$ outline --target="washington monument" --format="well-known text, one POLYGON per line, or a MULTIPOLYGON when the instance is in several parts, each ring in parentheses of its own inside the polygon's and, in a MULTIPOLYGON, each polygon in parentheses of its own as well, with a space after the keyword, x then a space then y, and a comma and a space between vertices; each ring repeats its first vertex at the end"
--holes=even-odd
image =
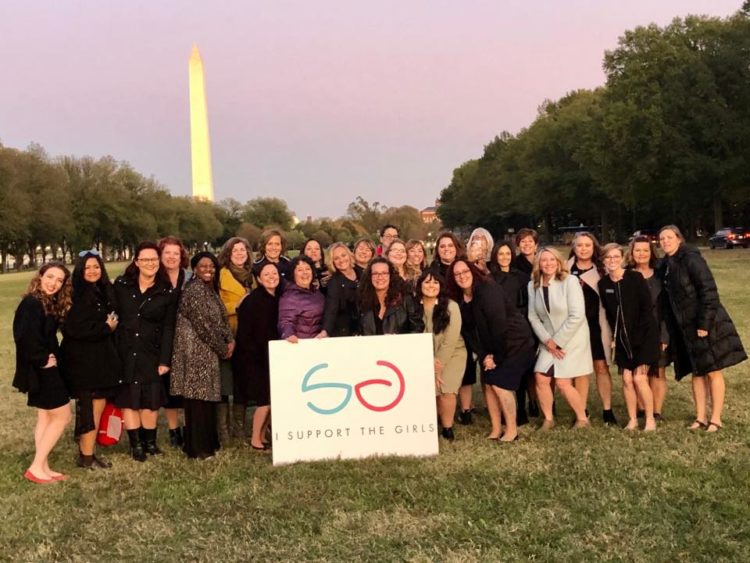
POLYGON ((209 201, 214 201, 210 143, 205 89, 203 63, 196 44, 194 43, 189 61, 190 124, 191 128, 192 182, 192 193, 194 198, 209 201))

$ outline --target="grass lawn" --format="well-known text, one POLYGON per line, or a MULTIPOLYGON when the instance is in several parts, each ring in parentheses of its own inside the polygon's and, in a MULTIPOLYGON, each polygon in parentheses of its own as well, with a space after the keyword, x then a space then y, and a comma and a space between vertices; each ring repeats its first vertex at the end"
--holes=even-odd
MULTIPOLYGON (((70 481, 38 487, 21 479, 33 453, 34 410, 25 407, 25 397, 10 388, 14 362, 11 329, 13 311, 31 274, 0 275, 0 391, 4 398, 0 412, 0 488, 4 504, 0 516, 0 558, 22 561, 47 560, 352 560, 469 561, 477 560, 600 561, 748 561, 750 555, 750 362, 726 371, 727 399, 723 430, 719 434, 691 433, 684 428, 693 418, 689 380, 670 383, 664 413, 666 420, 653 435, 603 427, 593 383, 590 398, 593 425, 590 430, 572 431, 564 424, 544 435, 523 426, 521 442, 502 446, 487 441, 488 419, 480 414, 472 427, 455 426, 457 439, 452 445, 441 441, 441 455, 430 459, 391 458, 272 467, 269 456, 239 445, 222 450, 213 461, 188 461, 175 450, 141 464, 129 460, 124 442, 104 453, 115 465, 110 471, 84 472, 74 466, 76 450, 69 428, 53 454, 52 467, 70 473, 70 481)), ((747 285, 750 250, 706 251, 724 302, 746 345, 750 346, 750 302, 747 285)), ((615 375, 615 412, 622 422, 625 418, 620 382, 615 375)), ((563 401, 558 399, 559 422, 572 418, 563 401)), ((159 442, 167 449, 164 429, 159 442)))

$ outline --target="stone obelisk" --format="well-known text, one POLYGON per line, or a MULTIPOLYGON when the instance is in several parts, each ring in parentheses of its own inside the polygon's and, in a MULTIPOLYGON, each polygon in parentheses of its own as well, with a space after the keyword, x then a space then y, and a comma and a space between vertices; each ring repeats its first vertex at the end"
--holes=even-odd
POLYGON ((196 45, 194 43, 189 61, 190 124, 191 128, 192 186, 193 198, 210 201, 214 200, 209 131, 203 67, 201 56, 196 45))

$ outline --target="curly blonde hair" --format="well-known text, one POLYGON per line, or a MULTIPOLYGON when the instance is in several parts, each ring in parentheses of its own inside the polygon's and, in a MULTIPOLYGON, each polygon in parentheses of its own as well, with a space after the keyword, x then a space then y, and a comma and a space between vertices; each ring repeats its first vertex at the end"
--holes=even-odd
POLYGON ((31 280, 23 297, 32 296, 40 301, 46 314, 55 316, 60 322, 64 319, 71 307, 72 303, 72 285, 70 272, 62 262, 56 261, 51 261, 44 264, 31 280), (53 295, 47 295, 43 290, 41 286, 41 279, 47 271, 54 268, 61 270, 64 274, 64 281, 59 291, 53 295))

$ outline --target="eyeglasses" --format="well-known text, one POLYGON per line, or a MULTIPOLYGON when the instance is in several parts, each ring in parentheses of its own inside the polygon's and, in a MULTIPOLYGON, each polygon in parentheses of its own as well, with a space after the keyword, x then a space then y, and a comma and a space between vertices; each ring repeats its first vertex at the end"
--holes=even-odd
POLYGON ((389 277, 391 273, 387 272, 372 272, 371 275, 371 277, 389 277))
POLYGON ((468 269, 461 271, 454 271, 454 278, 462 278, 468 275, 471 275, 471 271, 468 269))
POLYGON ((398 237, 398 235, 390 234, 383 234, 381 238, 390 240, 394 239, 398 237))
POLYGON ((97 249, 93 248, 92 249, 80 251, 78 255, 79 257, 83 257, 87 255, 92 255, 98 257, 100 257, 100 253, 97 249))

